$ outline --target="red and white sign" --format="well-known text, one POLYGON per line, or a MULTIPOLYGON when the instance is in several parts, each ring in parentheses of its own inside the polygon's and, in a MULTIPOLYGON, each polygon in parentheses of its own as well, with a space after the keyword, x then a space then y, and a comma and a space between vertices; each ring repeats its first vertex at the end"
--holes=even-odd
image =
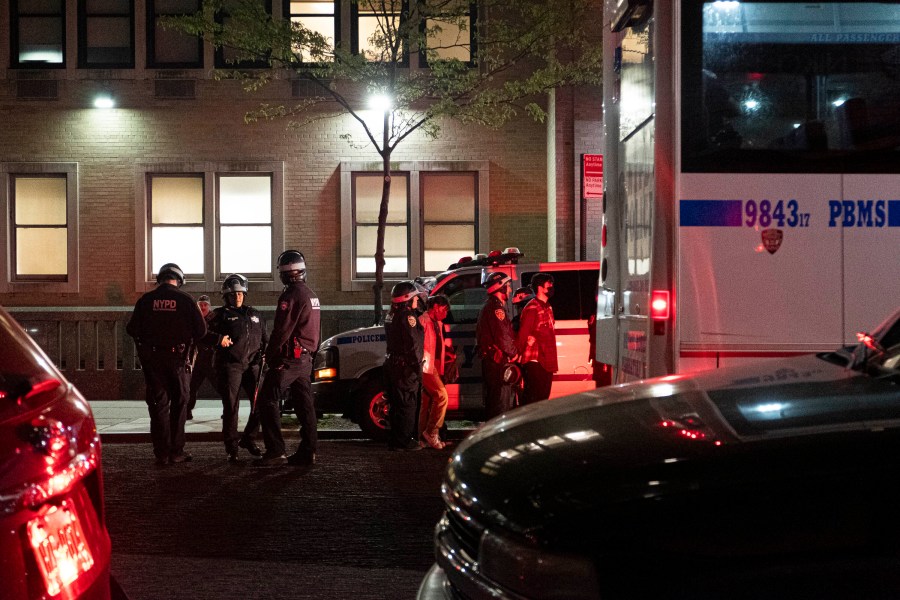
POLYGON ((602 198, 603 192, 603 155, 599 154, 583 154, 583 179, 582 186, 584 199, 598 199, 602 198))

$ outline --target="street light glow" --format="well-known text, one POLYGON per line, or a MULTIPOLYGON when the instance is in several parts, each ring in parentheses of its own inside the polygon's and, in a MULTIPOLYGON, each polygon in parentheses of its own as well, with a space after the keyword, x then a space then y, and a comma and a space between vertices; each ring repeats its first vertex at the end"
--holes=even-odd
POLYGON ((392 99, 386 94, 377 94, 370 97, 369 101, 369 105, 371 109, 381 112, 385 112, 391 110, 393 107, 392 99))
POLYGON ((94 107, 100 109, 109 109, 115 107, 115 103, 112 97, 108 95, 100 95, 95 98, 94 103, 94 107))

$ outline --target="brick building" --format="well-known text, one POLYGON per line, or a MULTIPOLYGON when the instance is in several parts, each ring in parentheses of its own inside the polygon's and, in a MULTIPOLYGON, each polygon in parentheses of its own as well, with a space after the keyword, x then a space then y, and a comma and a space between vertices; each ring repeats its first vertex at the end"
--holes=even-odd
MULTIPOLYGON (((164 262, 178 262, 189 275, 184 289, 195 296, 205 292, 216 299, 224 276, 237 270, 251 277, 250 303, 264 308, 272 306, 281 287, 271 268, 282 248, 299 248, 308 259, 310 284, 322 298, 325 335, 371 320, 372 205, 380 199, 380 158, 371 147, 362 146, 361 130, 350 117, 325 119, 295 130, 284 121, 244 124, 244 114, 262 103, 288 103, 309 93, 303 82, 282 79, 254 94, 245 93, 236 82, 213 81, 212 72, 223 58, 210 47, 182 40, 155 25, 165 11, 194 11, 197 1, 155 0, 117 1, 1 0, 0 9, 0 63, 0 209, 6 217, 0 231, 5 260, 0 261, 0 300, 90 397, 132 397, 140 379, 121 375, 134 365, 133 350, 120 329, 136 299, 153 285, 155 270, 164 262), (98 97, 113 103, 113 108, 95 108, 98 97)), ((599 209, 581 201, 580 154, 599 151, 601 107, 598 90, 563 90, 549 98, 550 120, 542 125, 525 116, 497 131, 446 122, 437 141, 411 136, 394 151, 394 189, 388 237, 386 286, 399 279, 442 270, 458 256, 516 245, 532 260, 598 259, 599 209)), ((336 1, 333 18, 338 37, 355 35, 357 14, 336 1)), ((298 11, 304 3, 274 1, 271 8, 276 16, 298 11)))

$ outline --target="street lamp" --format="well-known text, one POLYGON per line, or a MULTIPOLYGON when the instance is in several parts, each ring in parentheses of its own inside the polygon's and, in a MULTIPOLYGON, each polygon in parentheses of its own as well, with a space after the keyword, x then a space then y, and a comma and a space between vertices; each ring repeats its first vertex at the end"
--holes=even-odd
POLYGON ((385 94, 375 94, 369 98, 369 107, 374 110, 381 112, 385 112, 390 111, 393 107, 393 102, 391 97, 385 94))
POLYGON ((93 104, 95 108, 104 109, 110 109, 115 107, 115 102, 111 94, 107 92, 104 92, 97 95, 94 100, 93 104))

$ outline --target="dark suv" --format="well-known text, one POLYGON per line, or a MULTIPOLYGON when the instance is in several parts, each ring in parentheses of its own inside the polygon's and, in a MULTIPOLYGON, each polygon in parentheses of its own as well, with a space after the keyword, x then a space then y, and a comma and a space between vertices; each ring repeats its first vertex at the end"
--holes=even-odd
POLYGON ((900 598, 900 356, 900 311, 871 334, 860 334, 860 344, 830 352, 687 376, 671 376, 606 388, 524 407, 492 420, 462 443, 450 461, 442 488, 446 511, 435 532, 437 562, 421 586, 419 600, 438 598, 470 599, 705 598, 900 598))
POLYGON ((89 404, 82 396, 56 369, 48 358, 17 323, 0 308, 0 597, 11 600, 34 600, 48 598, 64 598, 68 600, 110 599, 110 541, 105 523, 100 441, 89 404))

